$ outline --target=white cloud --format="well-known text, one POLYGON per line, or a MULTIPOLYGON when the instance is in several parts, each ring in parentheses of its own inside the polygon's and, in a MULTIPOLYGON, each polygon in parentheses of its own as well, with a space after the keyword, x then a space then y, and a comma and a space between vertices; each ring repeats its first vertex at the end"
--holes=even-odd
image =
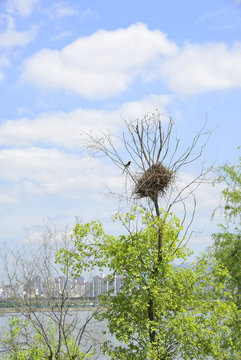
POLYGON ((0 204, 5 203, 14 203, 18 200, 20 192, 20 189, 18 185, 15 185, 10 188, 7 186, 0 186, 0 204))
POLYGON ((24 80, 44 89, 61 90, 72 93, 76 93, 87 98, 104 98, 113 96, 125 91, 132 82, 139 77, 143 81, 150 81, 159 79, 166 82, 173 92, 185 95, 241 87, 241 44, 237 43, 231 49, 224 43, 194 44, 187 44, 180 48, 166 38, 166 35, 157 30, 153 31, 148 29, 145 24, 135 24, 127 28, 110 31, 101 30, 88 37, 81 37, 61 50, 43 49, 25 61, 22 76, 24 80))
POLYGON ((7 3, 7 11, 11 13, 13 13, 17 12, 19 15, 24 16, 28 16, 30 15, 35 4, 37 4, 39 0, 8 0, 7 3))
MULTIPOLYGON (((60 151, 53 149, 44 149, 31 147, 33 148, 19 149, 5 149, 0 151, 0 161, 1 167, 5 171, 1 175, 1 179, 13 183, 23 183, 26 188, 34 189, 34 185, 40 191, 55 192, 57 184, 60 188, 63 181, 66 181, 66 177, 71 176, 70 173, 77 173, 77 162, 78 162, 77 158, 68 155, 60 151)), ((80 160, 78 165, 81 164, 80 160)))
POLYGON ((36 85, 43 88, 56 89, 62 89, 68 92, 74 92, 80 95, 90 98, 104 98, 110 96, 116 95, 124 91, 133 80, 138 76, 142 76, 153 70, 152 65, 156 66, 156 60, 162 56, 170 55, 176 52, 177 48, 175 44, 167 40, 166 35, 157 30, 153 31, 149 30, 144 24, 135 24, 125 29, 120 29, 113 31, 109 31, 101 30, 88 37, 81 37, 69 45, 60 50, 43 49, 25 61, 23 75, 23 79, 36 85))
MULTIPOLYGON (((0 151, 1 180, 8 182, 8 192, 10 195, 12 189, 17 186, 19 191, 15 196, 19 196, 20 191, 31 194, 34 196, 45 196, 49 194, 55 194, 69 198, 83 198, 87 197, 91 200, 91 192, 96 194, 97 191, 103 190, 103 183, 107 181, 115 184, 122 181, 114 178, 122 174, 114 174, 112 170, 108 170, 108 164, 104 168, 98 159, 89 159, 88 157, 82 158, 78 155, 68 154, 56 149, 47 149, 32 147, 24 149, 5 149, 0 151), (108 177, 107 173, 112 175, 108 177)), ((0 202, 14 200, 7 197, 3 198, 0 192, 0 202)))
POLYGON ((153 95, 140 101, 125 103, 116 109, 108 110, 99 110, 77 109, 69 113, 55 112, 43 114, 34 119, 23 118, 4 122, 0 127, 0 165, 1 171, 0 180, 7 184, 7 197, 1 196, 0 188, 0 204, 20 199, 22 194, 30 194, 34 197, 43 196, 50 194, 78 199, 89 199, 93 197, 93 201, 100 197, 102 202, 104 197, 100 193, 106 192, 104 184, 108 184, 113 191, 119 192, 123 187, 124 178, 118 169, 114 169, 111 163, 104 166, 100 160, 96 159, 83 158, 80 151, 81 145, 81 133, 90 131, 94 133, 107 129, 117 133, 123 123, 123 119, 133 119, 159 106, 161 113, 165 111, 164 106, 168 104, 169 97, 153 95), (18 185, 18 193, 10 190, 18 185), (12 198, 8 197, 12 192, 12 198))
POLYGON ((71 35, 71 32, 67 31, 63 31, 59 33, 58 34, 51 37, 51 40, 56 41, 60 40, 67 37, 71 35))
POLYGON ((36 28, 34 27, 33 26, 30 30, 24 31, 17 31, 16 32, 14 19, 10 16, 6 17, 7 22, 7 26, 6 30, 1 32, 0 35, 0 48, 7 50, 17 46, 25 46, 32 41, 35 36, 36 32, 36 28))
POLYGON ((117 108, 116 113, 121 115, 121 117, 127 120, 130 119, 132 120, 154 110, 157 107, 161 114, 165 114, 167 112, 165 108, 171 100, 171 96, 169 95, 152 95, 138 101, 134 101, 125 103, 118 109, 117 108))
POLYGON ((22 118, 15 120, 9 120, 0 125, 0 144, 3 146, 22 146, 26 147, 36 145, 60 146, 63 147, 76 149, 80 148, 81 134, 91 131, 95 133, 107 129, 111 130, 119 128, 123 124, 123 119, 133 119, 153 110, 157 106, 161 112, 165 113, 165 107, 169 101, 169 95, 153 95, 138 101, 125 103, 116 109, 110 110, 103 110, 77 109, 69 113, 59 112, 55 112, 39 115, 36 119, 22 118))
POLYGON ((4 77, 3 69, 9 65, 9 50, 15 47, 20 46, 25 46, 32 41, 35 36, 36 32, 36 28, 34 27, 26 31, 16 31, 14 19, 10 16, 4 15, 0 17, 0 49, 2 53, 0 55, 0 81, 2 81, 4 77))
POLYGON ((50 18, 61 18, 67 16, 79 15, 78 14, 78 12, 68 4, 65 2, 61 1, 55 3, 50 7, 46 10, 50 18))
POLYGON ((224 44, 210 44, 200 45, 188 44, 176 54, 172 57, 170 57, 164 61, 161 67, 161 73, 167 81, 169 88, 175 92, 182 94, 192 94, 210 91, 234 88, 241 88, 241 44, 237 44, 230 49, 224 44))

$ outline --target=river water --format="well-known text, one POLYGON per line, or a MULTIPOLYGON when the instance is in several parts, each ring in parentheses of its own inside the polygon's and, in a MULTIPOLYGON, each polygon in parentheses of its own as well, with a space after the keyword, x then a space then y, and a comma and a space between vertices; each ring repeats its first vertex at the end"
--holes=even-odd
MULTIPOLYGON (((86 328, 84 337, 82 342, 83 350, 86 349, 94 342, 96 350, 96 355, 90 359, 93 360, 109 360, 109 358, 101 354, 100 349, 101 344, 105 341, 110 340, 115 344, 119 343, 115 338, 111 337, 108 331, 106 335, 103 334, 103 330, 104 331, 108 330, 105 322, 100 322, 96 321, 98 320, 92 319, 86 328)), ((17 313, 13 313, 9 314, 3 314, 5 315, 0 314, 0 337, 4 337, 5 333, 9 330, 8 322, 13 316, 21 318, 17 313)), ((75 316, 77 315, 80 326, 83 325, 86 320, 94 311, 87 311, 73 311, 73 314, 69 314, 75 316)))
MULTIPOLYGON (((89 348, 90 344, 94 344, 96 351, 96 355, 90 359, 107 360, 108 358, 100 353, 100 347, 103 342, 111 339, 110 335, 103 335, 103 331, 108 330, 106 325, 103 321, 101 323, 94 319, 91 319, 86 328, 83 338, 81 342, 83 349, 89 348)), ((10 329, 8 324, 9 320, 13 317, 17 317, 21 318, 18 313, 10 313, 8 314, 0 314, 0 338, 5 337, 5 333, 10 329)), ((94 313, 91 311, 74 311, 68 315, 71 322, 71 317, 78 317, 78 323, 80 327, 84 324, 87 318, 94 313)), ((43 316, 40 312, 39 315, 40 317, 43 316)))

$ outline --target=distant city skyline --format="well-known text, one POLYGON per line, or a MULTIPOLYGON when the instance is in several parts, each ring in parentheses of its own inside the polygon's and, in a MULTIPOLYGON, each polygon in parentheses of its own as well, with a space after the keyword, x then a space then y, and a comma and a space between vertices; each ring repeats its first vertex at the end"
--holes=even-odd
POLYGON ((0 285, 0 300, 6 300, 12 298, 24 298, 28 299, 41 298, 59 298, 63 292, 70 298, 85 298, 96 299, 100 295, 108 291, 114 296, 119 292, 123 280, 123 276, 109 276, 102 273, 98 275, 94 275, 90 280, 87 280, 82 276, 75 278, 68 279, 63 275, 53 278, 55 279, 49 278, 43 279, 39 276, 35 276, 27 281, 26 283, 15 282, 11 283, 7 283, 0 285))

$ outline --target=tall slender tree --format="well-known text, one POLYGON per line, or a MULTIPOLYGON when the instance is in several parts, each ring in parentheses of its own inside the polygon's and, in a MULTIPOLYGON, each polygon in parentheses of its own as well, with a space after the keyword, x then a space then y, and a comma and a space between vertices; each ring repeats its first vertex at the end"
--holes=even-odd
POLYGON ((116 165, 125 178, 125 187, 119 198, 134 202, 135 207, 125 215, 116 215, 125 231, 118 237, 106 235, 100 223, 96 222, 76 226, 73 236, 74 248, 71 252, 61 252, 60 257, 63 262, 68 261, 71 265, 73 274, 77 274, 82 270, 87 258, 90 266, 106 267, 110 269, 112 278, 117 274, 124 276, 123 286, 117 296, 111 297, 111 291, 100 298, 107 310, 98 318, 108 320, 109 331, 125 344, 110 346, 106 344, 105 351, 114 359, 150 359, 154 360, 175 359, 204 359, 208 356, 214 359, 229 359, 232 345, 229 335, 229 322, 232 317, 234 307, 227 294, 223 297, 228 301, 219 301, 224 286, 220 280, 221 276, 226 277, 228 273, 215 265, 207 272, 208 263, 204 260, 191 269, 176 268, 173 264, 175 259, 185 260, 190 252, 186 247, 196 207, 195 191, 199 185, 206 181, 207 172, 201 163, 199 174, 186 183, 181 180, 181 173, 192 163, 202 159, 203 151, 210 134, 203 126, 192 139, 189 146, 183 148, 180 139, 174 137, 174 122, 170 116, 162 116, 156 111, 134 121, 125 122, 125 130, 119 137, 105 132, 100 137, 88 136, 86 146, 92 154, 104 155, 116 165), (182 216, 180 221, 172 213, 181 205, 182 209, 182 216), (228 345, 225 351, 221 350, 224 340, 228 345))

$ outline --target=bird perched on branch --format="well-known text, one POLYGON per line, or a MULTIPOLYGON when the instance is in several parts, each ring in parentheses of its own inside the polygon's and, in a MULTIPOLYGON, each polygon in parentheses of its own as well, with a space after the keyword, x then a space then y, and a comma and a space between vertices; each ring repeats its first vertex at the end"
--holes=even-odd
POLYGON ((128 163, 124 165, 123 174, 125 170, 130 166, 131 162, 132 161, 128 161, 128 163))

